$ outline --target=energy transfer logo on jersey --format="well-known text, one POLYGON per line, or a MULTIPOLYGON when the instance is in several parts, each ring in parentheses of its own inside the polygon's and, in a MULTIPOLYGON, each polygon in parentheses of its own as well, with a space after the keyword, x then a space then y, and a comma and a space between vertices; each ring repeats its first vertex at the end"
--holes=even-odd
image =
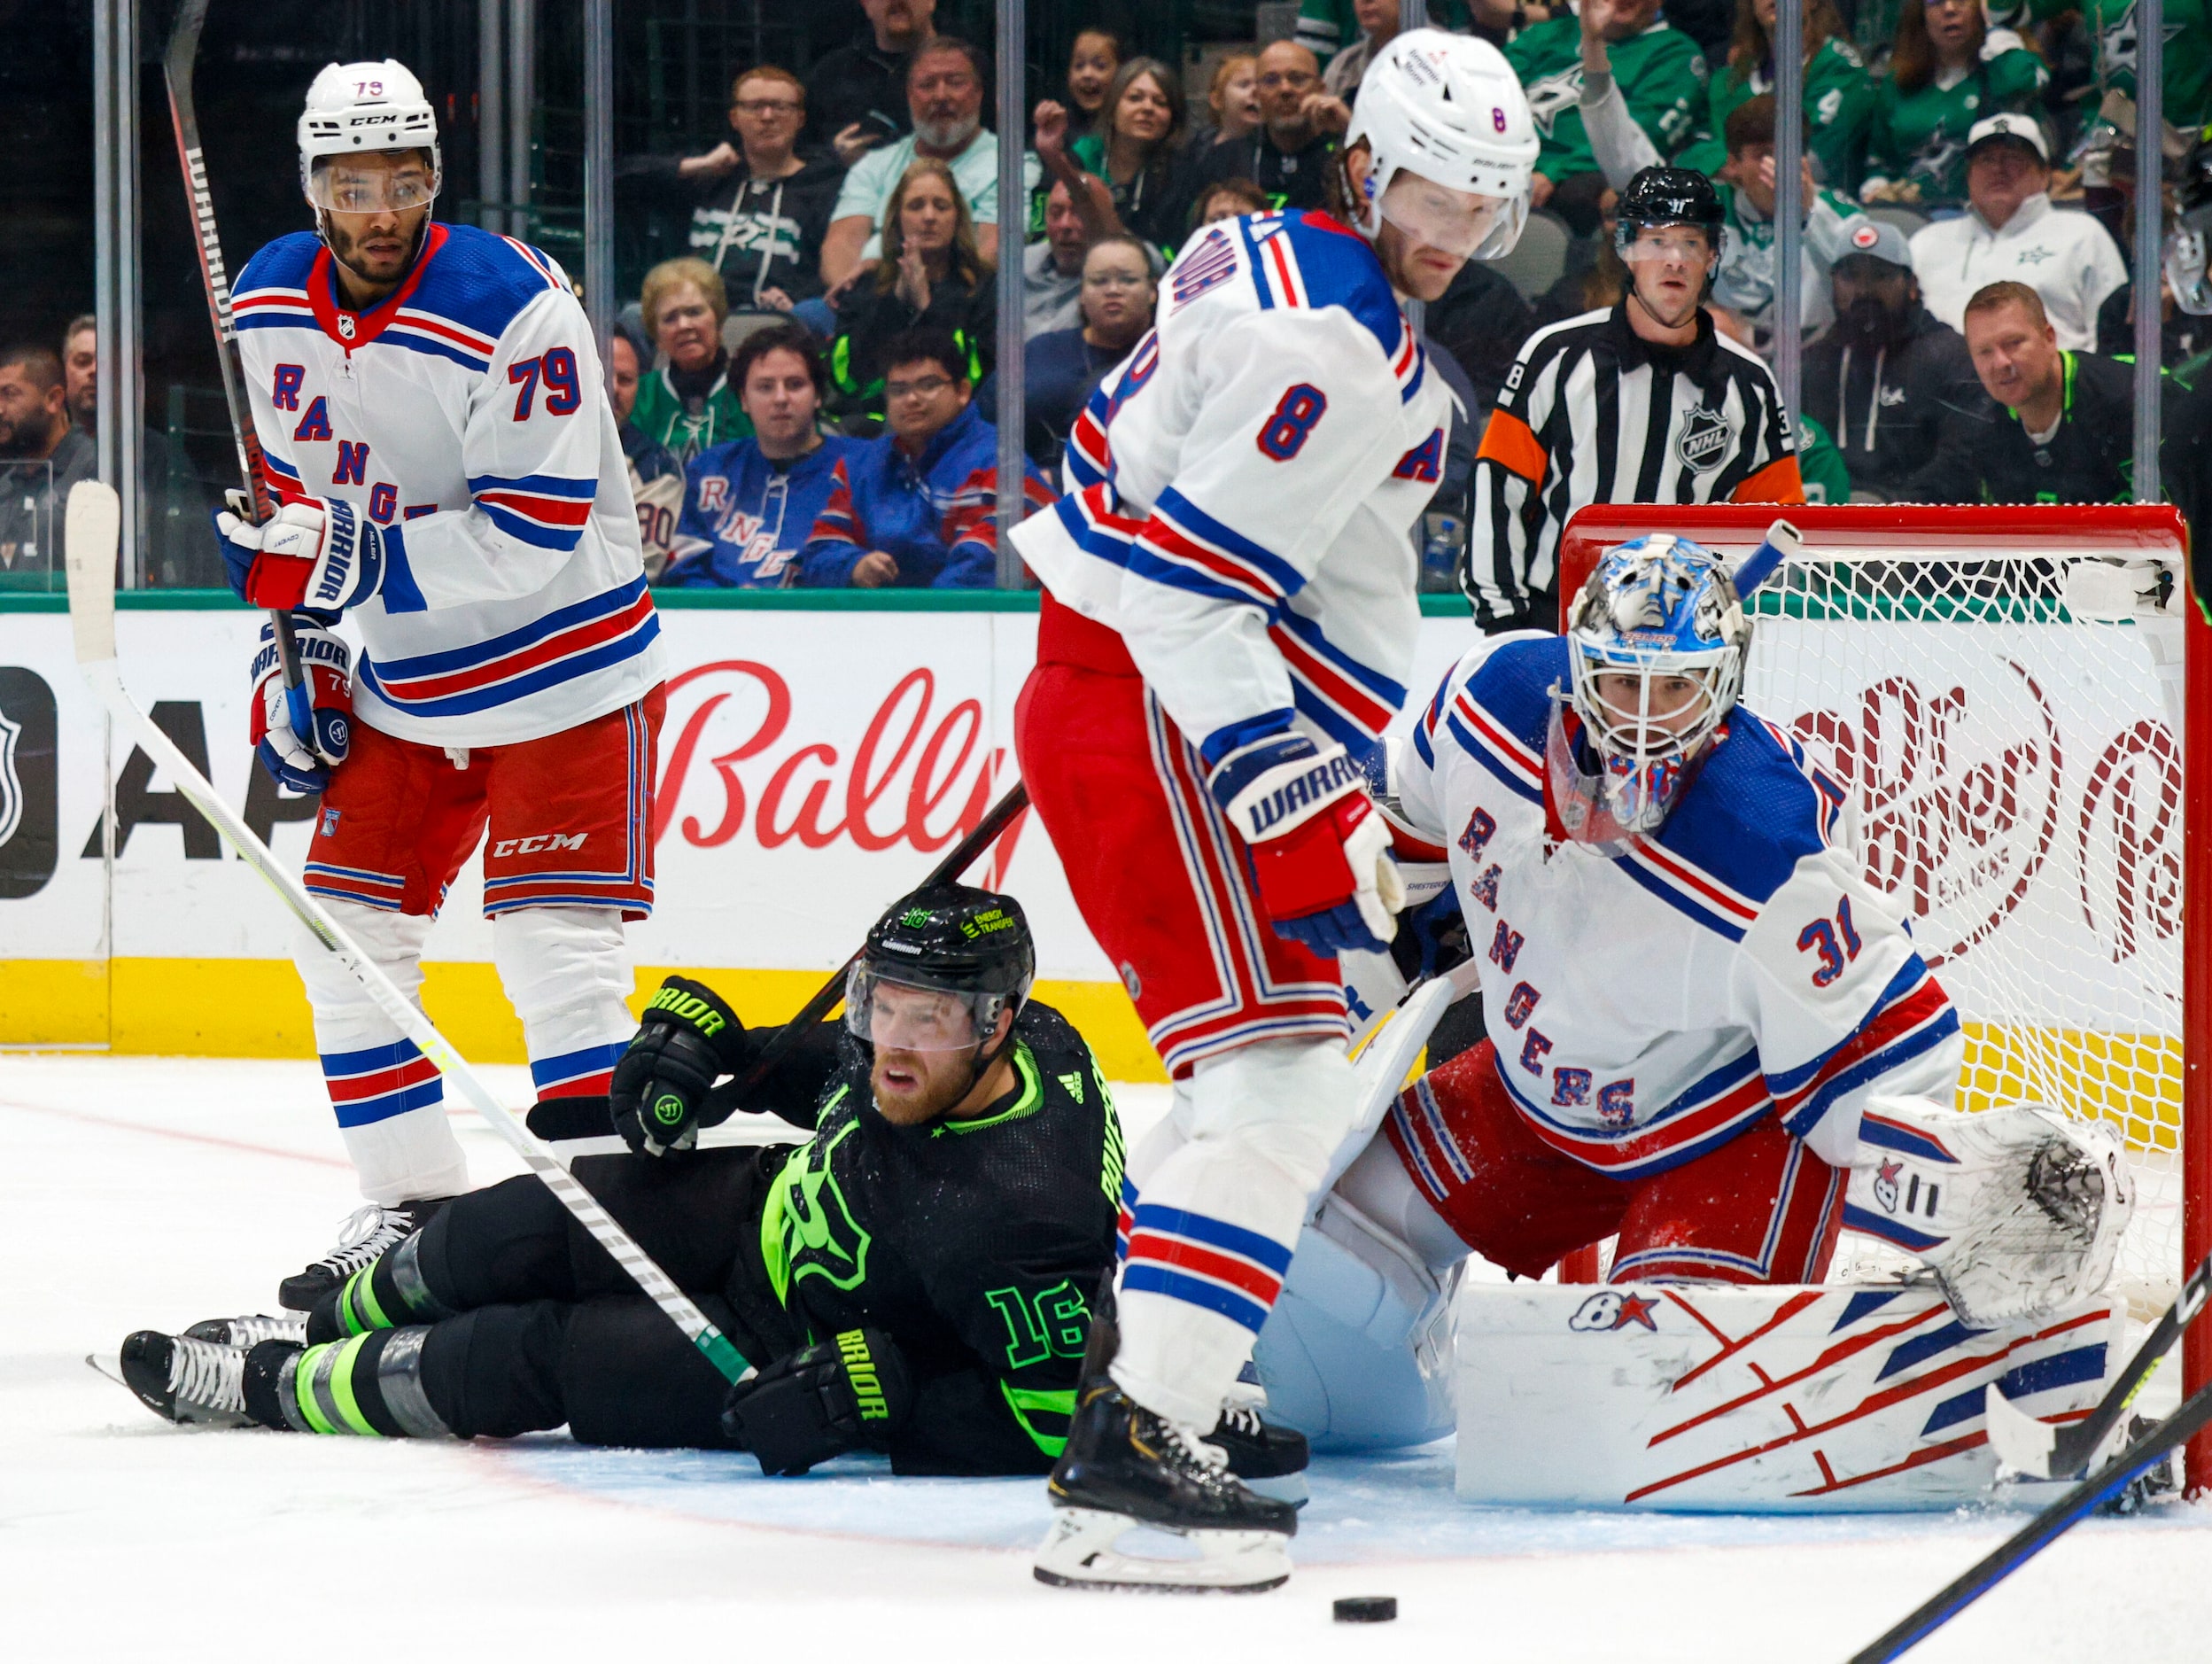
POLYGON ((1708 472, 1721 465, 1735 438, 1735 428, 1722 414, 1700 406, 1685 414, 1676 444, 1677 455, 1683 465, 1697 472, 1708 472))

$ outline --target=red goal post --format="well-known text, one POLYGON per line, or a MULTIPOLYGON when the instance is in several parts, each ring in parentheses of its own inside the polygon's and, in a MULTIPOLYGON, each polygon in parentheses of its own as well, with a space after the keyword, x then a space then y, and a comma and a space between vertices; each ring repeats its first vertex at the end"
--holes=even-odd
MULTIPOLYGON (((1561 540, 1558 592, 1563 613, 1603 552, 1631 538, 1662 532, 1689 537, 1740 561, 1780 517, 1804 533, 1805 553, 1746 603, 1758 620, 1744 699, 1762 715, 1842 754, 1874 831, 1868 876, 1908 900, 1927 951, 1968 1019, 1970 1054, 1961 1089, 1998 1082, 2119 1124, 2140 1163, 2131 1295, 2138 1314, 2212 1249, 2212 765, 2195 758, 2212 743, 2212 626, 2185 600, 2179 622, 2077 617, 2065 603, 2064 572, 2084 556, 2153 557, 2186 569, 2187 527, 2169 505, 2009 507, 1599 504, 1574 514, 1561 540), (2136 1020, 2076 1010, 2127 985, 2136 1020), (1975 1023, 1975 994, 2001 1009, 1975 1023)), ((2212 1319, 2190 1327, 2184 1343, 2184 1390, 2212 1380, 2212 1319)), ((2212 1435, 2190 1446, 2192 1490, 2212 1476, 2212 1435)), ((1562 1263, 1564 1279, 1595 1280, 1594 1248, 1562 1263)))

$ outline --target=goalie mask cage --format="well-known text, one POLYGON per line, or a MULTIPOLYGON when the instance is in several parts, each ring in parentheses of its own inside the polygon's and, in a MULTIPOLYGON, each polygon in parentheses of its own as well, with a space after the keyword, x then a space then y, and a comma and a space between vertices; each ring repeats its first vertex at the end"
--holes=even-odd
MULTIPOLYGON (((2110 1124, 2125 1139, 2138 1196, 2115 1277, 2138 1318, 2155 1318, 2212 1240, 2212 771, 2193 752, 2212 743, 2212 629, 2186 597, 2162 610, 2072 574, 2082 564, 2148 558, 2185 572, 2186 529, 2169 506, 1891 507, 1623 504, 1585 508, 1566 526, 1559 562, 1563 611, 1606 549, 1649 533, 1697 540, 1738 564, 1779 515, 1803 532, 1805 548, 1744 603, 1755 624, 1742 703, 1803 741, 1843 782, 1867 881, 1908 919, 1919 947, 1959 1008, 1967 1035, 1960 1107, 2031 1100, 2110 1124)), ((2185 1389, 2212 1379, 2212 1323, 2185 1334, 2185 1389)), ((2200 1435, 2189 1450, 2193 1491, 2212 1473, 2212 1435, 2200 1435)), ((1562 1267, 1570 1279, 1595 1277, 1594 1249, 1562 1267)))

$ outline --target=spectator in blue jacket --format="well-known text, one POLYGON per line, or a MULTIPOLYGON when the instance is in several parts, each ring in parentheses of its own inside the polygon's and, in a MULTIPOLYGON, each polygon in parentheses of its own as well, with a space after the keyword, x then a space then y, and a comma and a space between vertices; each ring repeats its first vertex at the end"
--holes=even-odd
POLYGON ((730 376, 755 434, 709 448, 692 462, 673 543, 674 558, 657 581, 663 587, 780 587, 791 584, 814 522, 829 498, 836 462, 858 448, 858 442, 822 433, 819 419, 828 381, 819 343, 803 325, 787 322, 757 330, 743 340, 733 357, 730 376))
MULTIPOLYGON (((949 330, 922 327, 892 338, 882 354, 888 431, 879 439, 860 442, 834 465, 832 491, 802 556, 800 584, 808 587, 990 587, 996 582, 997 432, 974 404, 965 352, 949 330)), ((1025 491, 1032 510, 1050 503, 1050 494, 1034 465, 1025 465, 1025 491)))

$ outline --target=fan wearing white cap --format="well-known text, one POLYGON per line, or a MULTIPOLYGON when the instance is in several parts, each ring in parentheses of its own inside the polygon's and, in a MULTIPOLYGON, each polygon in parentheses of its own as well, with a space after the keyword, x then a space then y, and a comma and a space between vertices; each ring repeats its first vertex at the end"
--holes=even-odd
POLYGON ((2089 214, 2054 209, 2047 193, 2051 176, 2050 147, 2038 122, 2030 115, 2006 112, 1981 120, 1969 130, 1966 156, 1968 213, 1925 226, 1910 239, 1913 263, 1929 312, 1955 330, 1963 330, 1967 302, 1991 282, 2024 283, 2040 294, 2061 348, 2079 353, 2095 350, 2097 313, 2107 296, 2127 281, 2127 268, 2109 233, 2089 214))
MULTIPOLYGON (((280 786, 320 796, 304 883, 400 988, 419 987, 423 948, 446 891, 480 840, 493 953, 543 1096, 601 1095, 631 1031, 623 922, 651 908, 652 764, 663 673, 625 463, 589 323, 561 268, 524 242, 431 218, 443 164, 433 105, 406 66, 389 60, 328 66, 314 77, 299 124, 298 179, 314 224, 269 243, 241 271, 232 301, 246 391, 277 513, 261 525, 226 512, 216 525, 233 587, 255 606, 288 611, 313 683, 312 734, 295 733, 267 634, 256 663, 252 740, 280 786)), ((282 1285, 282 1302, 301 1310, 426 1219, 436 1201, 468 1186, 466 1162, 446 1122, 437 1070, 329 954, 304 947, 299 957, 330 1100, 368 1204, 346 1240, 282 1285)))
POLYGON ((1165 277, 1158 324, 1098 388, 1071 434, 1061 500, 1012 534, 1044 587, 1036 665, 1021 700, 1016 737, 1026 783, 1088 925, 1119 972, 1176 1087, 1175 1113, 1129 1160, 1129 1244, 1120 1291, 1118 1352, 1101 1337, 1052 1488, 1058 1520, 1036 1567, 1046 1582, 1261 1588, 1286 1577, 1292 1512, 1221 1474, 1200 1447, 1249 1357, 1312 1199, 1357 1107, 1341 954, 1385 949, 1404 891, 1362 772, 1406 695, 1420 623, 1411 533, 1439 482, 1451 400, 1404 311, 1405 299, 1438 298, 1469 258, 1504 254, 1521 230, 1538 141, 1517 78, 1490 45, 1419 28, 1397 35, 1366 67, 1340 159, 1341 212, 1295 211, 1215 222, 1191 238, 1165 277), (1164 1562, 1118 1552, 1113 1540, 1136 1522, 1186 1535, 1199 1556, 1164 1562))

